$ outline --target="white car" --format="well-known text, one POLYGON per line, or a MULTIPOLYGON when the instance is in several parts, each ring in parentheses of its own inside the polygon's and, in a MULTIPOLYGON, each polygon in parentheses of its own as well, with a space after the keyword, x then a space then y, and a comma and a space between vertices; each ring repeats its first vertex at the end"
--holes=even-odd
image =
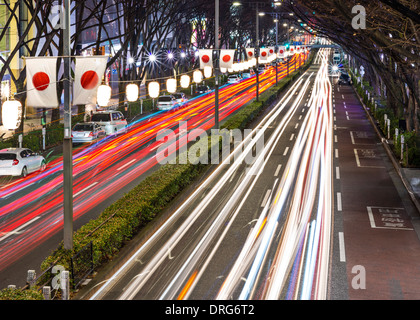
POLYGON ((184 93, 176 93, 172 94, 176 100, 179 106, 181 106, 187 102, 188 100, 184 93))
POLYGON ((0 150, 0 176, 17 176, 26 177, 30 173, 37 171, 44 171, 46 168, 46 162, 44 157, 36 153, 29 149, 25 148, 9 148, 0 150))
POLYGON ((89 123, 78 123, 73 127, 72 132, 72 141, 74 144, 78 143, 93 142, 102 138, 106 136, 106 133, 102 126, 96 123, 91 122, 89 123))
POLYGON ((228 83, 232 84, 235 83, 239 82, 242 79, 237 75, 230 75, 228 78, 228 83))
POLYGON ((173 95, 163 95, 165 96, 161 96, 158 98, 157 107, 160 110, 169 110, 179 105, 176 99, 173 95))
POLYGON ((99 124, 105 130, 107 135, 111 135, 123 131, 127 131, 127 121, 124 116, 120 111, 103 111, 101 112, 97 112, 92 114, 90 121, 99 124))

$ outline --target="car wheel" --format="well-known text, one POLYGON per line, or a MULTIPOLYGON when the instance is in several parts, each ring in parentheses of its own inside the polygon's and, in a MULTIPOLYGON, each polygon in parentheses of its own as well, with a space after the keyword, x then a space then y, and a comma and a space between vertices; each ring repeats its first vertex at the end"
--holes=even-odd
POLYGON ((41 162, 40 170, 41 172, 45 171, 46 167, 46 164, 44 160, 41 162))
POLYGON ((27 176, 28 172, 26 167, 23 167, 21 174, 21 177, 24 178, 27 176))

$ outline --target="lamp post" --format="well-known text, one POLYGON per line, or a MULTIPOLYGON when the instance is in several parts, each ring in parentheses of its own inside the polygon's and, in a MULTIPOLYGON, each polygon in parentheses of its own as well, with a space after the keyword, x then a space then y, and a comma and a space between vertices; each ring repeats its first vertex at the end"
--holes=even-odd
POLYGON ((215 82, 215 129, 219 130, 219 74, 220 76, 219 67, 219 49, 220 45, 219 36, 219 0, 215 0, 215 48, 217 57, 215 60, 214 64, 215 82))
POLYGON ((63 185, 64 207, 64 248, 68 250, 73 250, 73 174, 72 151, 71 124, 70 84, 70 79, 71 75, 70 70, 70 57, 71 53, 70 48, 70 0, 64 0, 64 26, 62 30, 63 34, 63 45, 64 67, 64 129, 63 152, 63 185))

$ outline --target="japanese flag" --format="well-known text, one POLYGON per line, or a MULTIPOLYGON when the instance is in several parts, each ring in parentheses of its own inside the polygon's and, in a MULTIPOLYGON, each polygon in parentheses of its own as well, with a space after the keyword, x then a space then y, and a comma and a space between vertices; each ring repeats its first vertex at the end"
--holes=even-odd
POLYGON ((260 49, 260 61, 264 62, 267 61, 269 54, 269 49, 267 48, 264 48, 260 49))
POLYGON ((27 81, 27 106, 35 107, 58 108, 58 101, 56 85, 57 73, 57 57, 26 57, 27 81))
POLYGON ((296 53, 300 54, 302 52, 301 47, 302 46, 297 46, 296 49, 296 53))
POLYGON ((280 46, 279 48, 278 57, 280 58, 284 58, 286 54, 286 50, 285 46, 280 46))
POLYGON ((248 48, 246 49, 247 59, 250 60, 252 59, 255 58, 255 49, 253 48, 248 48))
POLYGON ((269 49, 269 56, 273 56, 271 55, 275 54, 275 49, 276 48, 272 47, 267 48, 269 49))
POLYGON ((295 46, 290 46, 289 53, 290 55, 294 55, 296 53, 295 46))
POLYGON ((228 69, 232 68, 233 64, 235 50, 221 50, 220 53, 220 68, 224 68, 228 69))
POLYGON ((100 85, 105 72, 106 66, 108 60, 108 56, 88 56, 84 57, 76 57, 75 77, 74 84, 73 105, 96 104, 97 96, 97 90, 100 85))
POLYGON ((203 50, 199 50, 200 65, 200 69, 204 69, 204 67, 208 66, 213 67, 213 59, 212 61, 213 50, 211 49, 201 49, 203 50))

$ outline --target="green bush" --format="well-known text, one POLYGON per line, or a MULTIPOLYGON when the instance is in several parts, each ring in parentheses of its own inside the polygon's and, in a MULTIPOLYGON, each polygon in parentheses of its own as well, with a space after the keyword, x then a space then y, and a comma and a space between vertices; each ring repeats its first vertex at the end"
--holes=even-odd
POLYGON ((24 290, 5 288, 7 289, 0 290, 0 300, 44 300, 44 298, 42 294, 36 290, 24 290))

